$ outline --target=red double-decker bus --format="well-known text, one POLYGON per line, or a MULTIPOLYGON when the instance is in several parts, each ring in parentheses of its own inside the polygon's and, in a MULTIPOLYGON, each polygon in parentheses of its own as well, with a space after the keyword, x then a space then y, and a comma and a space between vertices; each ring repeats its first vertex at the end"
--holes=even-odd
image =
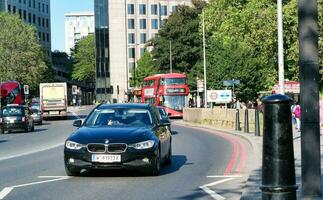
POLYGON ((1 103, 1 107, 6 105, 9 104, 23 104, 22 90, 20 85, 19 82, 15 81, 9 81, 1 83, 0 88, 1 103))
POLYGON ((159 74, 145 78, 142 88, 142 103, 149 103, 153 104, 157 106, 163 106, 168 113, 170 117, 183 117, 183 109, 187 104, 187 96, 189 93, 189 89, 186 75, 178 73, 170 73, 168 74, 159 74))

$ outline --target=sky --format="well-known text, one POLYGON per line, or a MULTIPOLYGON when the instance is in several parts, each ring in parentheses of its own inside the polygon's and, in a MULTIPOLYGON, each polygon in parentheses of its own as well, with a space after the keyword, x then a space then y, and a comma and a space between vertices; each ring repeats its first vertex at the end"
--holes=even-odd
POLYGON ((63 51, 64 51, 65 47, 65 35, 64 20, 64 16, 65 14, 70 12, 85 11, 93 11, 94 9, 94 0, 52 0, 51 3, 51 29, 52 37, 51 35, 52 43, 52 51, 56 50, 63 51))

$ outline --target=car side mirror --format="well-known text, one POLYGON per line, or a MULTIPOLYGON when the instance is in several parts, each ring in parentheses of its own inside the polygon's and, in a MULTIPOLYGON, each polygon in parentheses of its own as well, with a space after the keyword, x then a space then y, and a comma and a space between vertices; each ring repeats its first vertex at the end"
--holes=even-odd
POLYGON ((163 126, 169 126, 170 124, 169 120, 165 119, 161 119, 160 121, 160 125, 163 126))
POLYGON ((77 127, 81 127, 82 123, 82 120, 76 120, 73 122, 73 126, 77 127))

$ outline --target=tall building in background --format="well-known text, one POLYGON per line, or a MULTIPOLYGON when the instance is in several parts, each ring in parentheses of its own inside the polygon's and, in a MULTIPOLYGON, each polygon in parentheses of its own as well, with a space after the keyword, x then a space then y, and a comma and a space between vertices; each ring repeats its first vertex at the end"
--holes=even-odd
POLYGON ((88 35, 93 34, 94 34, 94 13, 92 12, 72 12, 74 13, 69 13, 65 15, 65 52, 70 55, 71 51, 71 50, 80 39, 88 35))
POLYGON ((19 15, 19 17, 27 23, 34 25, 36 28, 39 39, 42 46, 45 50, 49 58, 51 55, 51 37, 50 14, 50 0, 0 0, 0 11, 2 11, 19 15))
POLYGON ((96 49, 97 53, 96 63, 97 73, 96 91, 98 100, 107 100, 115 102, 122 102, 128 100, 128 95, 131 90, 129 83, 132 75, 136 66, 136 62, 144 52, 147 41, 156 35, 160 27, 165 23, 165 19, 173 12, 175 12, 178 5, 191 5, 191 0, 95 0, 96 49))

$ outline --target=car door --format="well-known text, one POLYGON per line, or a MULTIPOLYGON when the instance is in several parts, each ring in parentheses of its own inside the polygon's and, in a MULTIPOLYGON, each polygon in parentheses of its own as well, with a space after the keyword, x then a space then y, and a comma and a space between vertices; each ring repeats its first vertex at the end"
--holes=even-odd
POLYGON ((156 125, 156 132, 158 137, 160 141, 161 147, 160 146, 161 152, 161 157, 164 158, 165 158, 166 155, 167 157, 169 145, 169 141, 167 132, 167 128, 164 126, 162 126, 160 125, 161 121, 160 123, 161 116, 160 118, 159 111, 158 112, 157 108, 153 107, 152 112, 153 110, 152 114, 154 122, 156 125))

